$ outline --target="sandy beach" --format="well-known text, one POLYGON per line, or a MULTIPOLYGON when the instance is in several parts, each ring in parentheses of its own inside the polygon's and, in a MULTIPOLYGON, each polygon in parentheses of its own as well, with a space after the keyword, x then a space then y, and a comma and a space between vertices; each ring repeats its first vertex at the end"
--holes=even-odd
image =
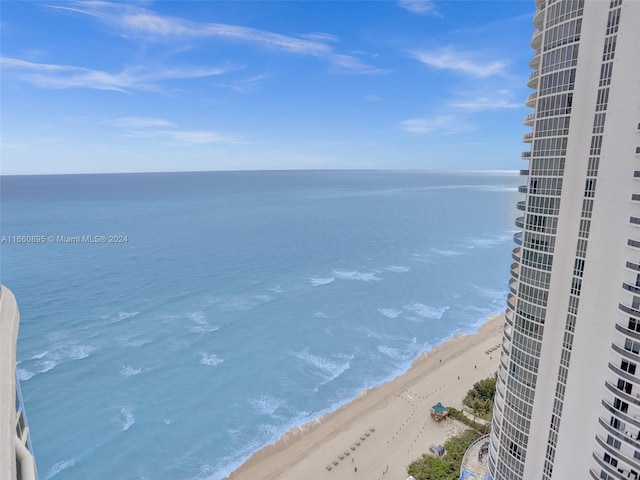
POLYGON ((503 314, 495 314, 473 335, 459 335, 418 358, 405 374, 377 388, 362 392, 356 399, 337 410, 316 420, 290 430, 275 443, 260 450, 229 476, 229 480, 283 480, 318 479, 326 480, 361 479, 373 480, 382 479, 405 480, 407 464, 427 452, 431 444, 443 444, 447 438, 467 428, 453 419, 438 423, 430 418, 429 411, 432 405, 438 402, 461 409, 463 397, 475 382, 496 373, 500 350, 488 351, 500 344, 504 319, 503 314))

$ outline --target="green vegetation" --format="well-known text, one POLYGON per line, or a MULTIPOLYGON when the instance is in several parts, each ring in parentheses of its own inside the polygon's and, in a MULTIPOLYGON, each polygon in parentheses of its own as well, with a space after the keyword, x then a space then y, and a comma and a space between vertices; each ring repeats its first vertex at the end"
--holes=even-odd
POLYGON ((474 416, 490 421, 493 409, 493 402, 496 390, 496 375, 493 376, 475 383, 471 390, 467 394, 462 403, 469 408, 474 416))
POLYGON ((463 414, 463 412, 452 407, 448 407, 449 413, 449 417, 457 420, 465 424, 473 429, 479 433, 483 434, 488 434, 490 431, 490 424, 483 424, 476 421, 463 414))
MULTIPOLYGON (((408 474, 419 480, 459 480, 461 463, 467 449, 473 441, 490 431, 490 424, 479 423, 455 408, 448 406, 449 418, 453 418, 471 427, 474 430, 468 430, 457 436, 451 438, 444 445, 446 453, 443 457, 436 457, 430 454, 425 454, 419 459, 409 465, 408 474)), ((496 375, 477 382, 467 394, 462 403, 471 410, 474 417, 490 421, 493 409, 493 401, 496 390, 496 375)))
POLYGON ((430 454, 425 454, 419 459, 409 465, 408 470, 408 474, 413 476, 417 480, 459 480, 460 468, 465 452, 472 442, 481 436, 479 433, 473 430, 467 430, 459 435, 451 438, 444 445, 446 452, 443 457, 435 457, 430 454))

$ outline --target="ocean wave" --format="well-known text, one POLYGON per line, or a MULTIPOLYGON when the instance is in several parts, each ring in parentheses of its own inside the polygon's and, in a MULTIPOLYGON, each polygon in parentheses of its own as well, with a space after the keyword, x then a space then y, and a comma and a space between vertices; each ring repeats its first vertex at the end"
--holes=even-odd
POLYGON ((315 312, 314 315, 315 317, 320 318, 326 319, 331 318, 326 313, 322 312, 315 312))
POLYGON ((195 312, 190 312, 185 314, 186 317, 196 323, 196 326, 189 328, 189 331, 196 333, 207 333, 219 330, 219 327, 211 325, 208 321, 204 313, 200 311, 195 312))
POLYGON ((402 313, 402 311, 394 309, 388 308, 378 308, 378 312, 385 316, 386 317, 391 319, 396 318, 402 313))
POLYGON ((337 378, 350 368, 350 361, 354 358, 353 355, 346 355, 342 354, 333 356, 342 361, 338 361, 314 355, 306 349, 300 352, 293 352, 291 354, 309 366, 313 367, 315 372, 323 379, 322 385, 323 384, 329 383, 337 378))
POLYGON ((378 351, 383 354, 394 360, 403 361, 407 359, 407 355, 403 353, 400 349, 392 347, 385 345, 381 345, 377 347, 378 351))
POLYGON ((39 373, 45 373, 51 370, 57 366, 58 362, 51 360, 43 360, 36 363, 38 370, 39 373))
POLYGON ((21 368, 17 368, 16 371, 19 380, 22 381, 26 381, 33 377, 35 373, 29 370, 21 368))
POLYGON ((249 403, 252 407, 258 414, 270 416, 272 417, 278 409, 286 403, 284 400, 278 399, 270 395, 261 395, 261 396, 248 400, 249 403))
POLYGON ((70 458, 72 459, 60 461, 54 464, 49 470, 45 479, 46 480, 53 478, 62 471, 66 469, 74 466, 76 462, 76 458, 70 458))
POLYGON ((310 282, 312 286, 319 286, 328 284, 333 282, 336 279, 333 277, 322 278, 320 277, 310 277, 310 282))
POLYGON ((224 360, 216 355, 215 354, 211 354, 204 352, 198 352, 201 357, 200 363, 204 365, 211 366, 216 366, 224 362, 224 360))
POLYGON ((33 355, 30 359, 41 359, 45 357, 49 352, 50 351, 46 350, 45 351, 38 354, 33 355))
POLYGON ((450 307, 448 306, 437 308, 426 305, 419 303, 414 303, 403 306, 403 308, 411 311, 424 318, 435 319, 441 319, 444 314, 450 307))
POLYGON ((378 281, 383 280, 373 272, 366 272, 350 271, 334 270, 333 272, 337 278, 344 280, 355 280, 369 282, 374 281, 378 281))
POLYGON ((131 376, 139 374, 142 370, 141 368, 135 368, 130 366, 124 365, 121 366, 120 374, 124 376, 131 376))
POLYGON ((393 266, 389 266, 385 267, 385 270, 396 273, 405 273, 411 270, 411 268, 409 267, 403 266, 399 266, 391 265, 393 266))
POLYGON ((435 248, 431 248, 430 251, 438 255, 447 257, 458 256, 462 255, 463 253, 458 251, 452 250, 444 250, 435 248))
POLYGON ((135 416, 132 408, 128 406, 121 407, 118 415, 112 418, 112 422, 116 424, 120 427, 122 431, 127 431, 135 422, 135 416))
POLYGON ((512 242, 513 234, 509 235, 501 235, 488 238, 474 238, 470 240, 470 245, 467 246, 467 248, 472 249, 477 247, 482 248, 486 248, 491 247, 502 244, 506 242, 512 242))
POLYGON ((235 296, 225 300, 221 303, 219 308, 224 311, 246 311, 251 309, 254 307, 266 302, 273 300, 274 297, 265 294, 248 297, 235 296))
POLYGON ((67 357, 73 360, 78 360, 83 359, 89 356, 92 352, 96 350, 96 348, 92 346, 86 345, 71 345, 63 350, 67 357))
POLYGON ((147 339, 138 339, 124 338, 120 338, 119 340, 118 338, 118 342, 121 346, 130 347, 140 347, 146 344, 151 343, 151 340, 147 339))
POLYGON ((475 285, 471 285, 474 289, 484 296, 490 299, 494 302, 501 302, 506 300, 507 291, 501 291, 475 285))

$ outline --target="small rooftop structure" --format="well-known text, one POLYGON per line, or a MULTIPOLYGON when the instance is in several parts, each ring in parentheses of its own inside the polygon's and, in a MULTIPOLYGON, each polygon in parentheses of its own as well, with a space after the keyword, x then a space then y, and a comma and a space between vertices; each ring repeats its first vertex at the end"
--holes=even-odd
POLYGON ((432 406, 430 412, 431 417, 438 421, 438 422, 444 419, 448 416, 449 412, 439 401, 437 404, 432 406))

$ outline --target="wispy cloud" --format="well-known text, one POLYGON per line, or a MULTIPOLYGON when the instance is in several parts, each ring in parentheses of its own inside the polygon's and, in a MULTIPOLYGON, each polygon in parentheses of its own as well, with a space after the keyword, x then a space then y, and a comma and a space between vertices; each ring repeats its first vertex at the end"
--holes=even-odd
POLYGON ((514 102, 510 100, 511 95, 502 89, 497 95, 489 96, 479 96, 471 99, 455 101, 450 103, 449 106, 455 108, 468 111, 475 112, 494 110, 520 108, 524 106, 520 103, 514 102))
POLYGON ((226 88, 239 93, 246 93, 255 90, 259 84, 271 76, 267 74, 260 74, 254 76, 238 80, 233 83, 216 83, 215 86, 217 87, 226 88))
POLYGON ((147 9, 130 4, 96 1, 76 2, 70 4, 51 6, 51 8, 76 12, 92 16, 109 25, 126 37, 144 39, 148 41, 166 41, 178 38, 190 39, 199 38, 215 38, 233 42, 250 44, 263 48, 297 55, 312 56, 324 59, 341 71, 361 74, 384 73, 386 71, 364 63, 355 57, 337 53, 331 44, 339 40, 335 36, 323 33, 302 34, 296 37, 249 27, 229 24, 196 22, 177 17, 161 15, 147 9))
POLYGON ((401 122, 401 127, 406 131, 413 134, 430 134, 434 133, 449 134, 459 133, 470 130, 471 126, 452 115, 439 115, 441 116, 414 118, 401 122))
POLYGON ((176 124, 167 120, 159 118, 143 117, 122 117, 104 122, 106 125, 118 127, 133 128, 143 128, 166 127, 176 126, 176 124))
POLYGON ((156 138, 170 140, 179 145, 201 145, 237 142, 236 138, 230 135, 210 130, 188 130, 166 127, 178 127, 176 123, 162 118, 144 117, 121 117, 111 120, 105 121, 104 124, 114 127, 133 130, 125 133, 125 137, 136 138, 156 138))
POLYGON ((459 52, 451 47, 447 47, 434 51, 419 51, 411 52, 411 56, 423 63, 435 69, 445 69, 473 75, 480 78, 504 74, 506 69, 507 63, 503 61, 482 62, 475 58, 473 58, 478 56, 467 52, 459 52))
POLYGON ((437 8, 433 0, 398 0, 398 5, 412 13, 422 15, 429 14, 441 16, 438 13, 437 8))
POLYGON ((110 90, 126 92, 132 90, 160 90, 159 83, 166 81, 178 79, 189 79, 218 76, 237 69, 229 65, 220 67, 197 68, 187 67, 166 67, 162 68, 136 67, 127 68, 117 73, 113 73, 76 66, 39 63, 35 63, 8 57, 0 57, 0 64, 3 68, 17 71, 24 80, 43 88, 55 89, 80 88, 103 90, 110 90))

